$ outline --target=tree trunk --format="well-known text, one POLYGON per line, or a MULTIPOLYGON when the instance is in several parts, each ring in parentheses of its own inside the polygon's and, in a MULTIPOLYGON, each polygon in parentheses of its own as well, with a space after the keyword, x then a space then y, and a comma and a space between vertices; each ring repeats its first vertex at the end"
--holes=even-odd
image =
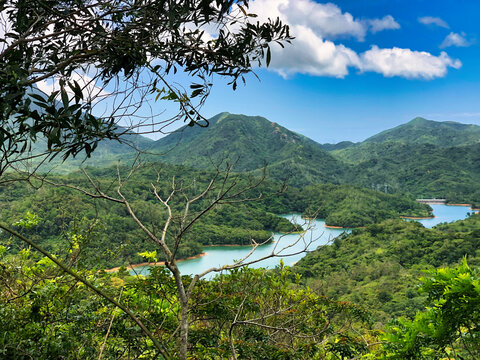
POLYGON ((179 359, 183 360, 187 360, 188 352, 188 341, 189 321, 188 317, 189 307, 189 296, 188 296, 181 278, 181 274, 174 260, 171 262, 167 263, 167 267, 170 269, 173 274, 176 284, 178 294, 179 298, 180 308, 180 314, 179 325, 180 329, 179 348, 179 359))
POLYGON ((188 350, 188 333, 189 329, 188 312, 188 300, 185 304, 181 301, 181 306, 180 329, 180 342, 179 346, 180 358, 182 360, 187 360, 188 350))

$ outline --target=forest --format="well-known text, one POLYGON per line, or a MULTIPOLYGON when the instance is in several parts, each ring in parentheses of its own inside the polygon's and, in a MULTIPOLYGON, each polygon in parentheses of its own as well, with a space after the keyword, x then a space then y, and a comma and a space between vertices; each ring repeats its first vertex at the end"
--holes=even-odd
POLYGON ((468 218, 428 229, 403 217, 432 218, 432 207, 415 201, 418 197, 433 197, 480 206, 480 193, 476 184, 479 173, 479 127, 430 121, 420 118, 357 143, 321 144, 262 117, 223 113, 207 119, 201 109, 219 78, 234 90, 261 66, 269 67, 276 47, 288 46, 296 39, 282 18, 260 18, 249 10, 249 0, 113 1, 9 0, 0 2, 0 284, 0 359, 181 359, 353 359, 476 359, 480 357, 480 272, 479 267, 480 215, 472 212, 468 218), (193 274, 184 273, 178 264, 186 258, 199 256, 211 245, 250 246, 250 252, 243 258, 193 274), (275 269, 256 268, 261 261, 279 257, 282 250, 295 252, 292 245, 273 244, 273 250, 257 260, 250 257, 260 246, 274 242, 274 234, 294 235, 304 257, 291 267, 281 261, 275 269), (326 245, 311 249, 306 229, 280 215, 298 213, 307 223, 316 219, 347 231, 326 245), (136 275, 128 266, 140 263, 152 264, 149 275, 136 275), (167 134, 157 140, 143 136, 167 134))

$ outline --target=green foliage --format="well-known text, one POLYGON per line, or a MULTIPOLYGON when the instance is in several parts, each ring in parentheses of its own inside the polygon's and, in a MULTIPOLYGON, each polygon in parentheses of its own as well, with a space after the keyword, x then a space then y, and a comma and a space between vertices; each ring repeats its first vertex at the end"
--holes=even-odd
POLYGON ((354 165, 345 181, 362 186, 383 189, 386 183, 389 192, 404 193, 409 193, 418 198, 445 198, 451 202, 458 203, 477 203, 480 199, 480 194, 475 185, 477 179, 480 174, 478 168, 480 144, 464 147, 457 147, 443 148, 430 145, 405 145, 397 143, 373 144, 365 143, 365 149, 356 149, 355 154, 361 156, 363 153, 366 157, 354 165))
POLYGON ((429 206, 420 204, 402 196, 386 194, 376 191, 345 185, 340 186, 328 185, 313 185, 302 188, 301 195, 302 203, 307 206, 303 210, 304 215, 308 217, 314 216, 326 220, 327 225, 347 227, 357 227, 366 225, 376 223, 389 218, 397 218, 401 216, 414 216, 427 217, 431 215, 431 210, 429 206))
POLYGON ((390 325, 385 332, 382 358, 389 359, 431 359, 446 358, 475 359, 480 357, 479 325, 480 321, 480 275, 477 269, 470 268, 465 259, 457 268, 442 268, 430 271, 427 276, 422 279, 421 291, 426 293, 428 297, 426 310, 418 313, 413 320, 400 319, 390 325))
POLYGON ((444 147, 461 146, 478 144, 480 137, 480 126, 463 124, 451 121, 445 122, 439 122, 428 120, 418 117, 409 122, 391 129, 384 131, 365 140, 365 143, 383 143, 391 141, 407 144, 429 144, 444 147))
MULTIPOLYGON (((53 186, 46 184, 37 189, 30 187, 27 183, 13 182, 0 188, 0 216, 6 223, 13 223, 27 236, 49 251, 58 254, 76 254, 75 261, 79 266, 90 267, 112 267, 145 261, 138 253, 156 251, 156 245, 140 230, 123 205, 99 199, 92 199, 71 188, 53 186), (30 213, 41 214, 42 219, 36 227, 26 226, 35 216, 30 213), (18 213, 27 213, 27 218, 18 221, 18 213)), ((204 245, 249 245, 253 239, 258 242, 264 242, 271 238, 272 232, 289 232, 297 229, 287 220, 269 212, 268 204, 256 201, 236 204, 225 204, 213 208, 185 234, 177 251, 177 258, 185 258, 201 254, 204 245)), ((128 181, 123 190, 140 219, 155 232, 161 233, 167 217, 167 209, 157 200, 152 192, 150 183, 158 177, 154 166, 139 169, 135 177, 128 181)), ((176 166, 160 165, 163 177, 157 185, 161 197, 167 197, 167 189, 171 188, 171 180, 175 175, 179 184, 184 181, 190 197, 203 190, 215 174, 207 171, 199 171, 176 166)), ((91 176, 111 194, 115 196, 116 168, 108 168, 103 170, 88 169, 91 176)), ((92 190, 87 179, 80 172, 64 176, 50 177, 53 181, 92 190)), ((267 195, 281 188, 281 184, 264 183, 260 188, 246 193, 246 197, 256 197, 260 194, 267 195)), ((183 215, 184 197, 178 196, 172 200, 172 209, 177 219, 183 215)), ((5 234, 0 234, 0 244, 9 244, 11 251, 18 251, 23 245, 17 241, 10 241, 5 234)), ((248 185, 249 179, 245 175, 236 180, 239 188, 248 185)), ((192 215, 201 210, 205 203, 191 204, 192 215)), ((159 261, 165 260, 164 254, 160 252, 156 256, 159 261)), ((169 234, 166 241, 171 245, 172 238, 169 234)), ((128 172, 128 168, 122 168, 121 172, 128 172)))
POLYGON ((252 63, 261 63, 267 55, 267 67, 270 60, 270 42, 282 43, 290 41, 289 28, 278 19, 269 19, 266 23, 246 21, 254 15, 232 10, 235 5, 248 7, 248 0, 203 1, 200 5, 195 1, 186 0, 174 3, 163 1, 134 3, 127 1, 92 4, 88 1, 33 0, 26 2, 2 1, 2 26, 5 30, 0 56, 0 148, 2 152, 1 175, 14 155, 16 160, 26 154, 39 137, 44 137, 48 151, 61 152, 65 158, 78 155, 83 151, 90 157, 101 139, 119 139, 116 124, 126 112, 129 117, 136 113, 139 93, 143 102, 145 91, 155 93, 161 83, 169 89, 163 99, 176 102, 179 107, 179 118, 191 124, 199 123, 201 118, 190 99, 198 96, 203 103, 210 90, 209 76, 217 74, 227 77, 235 90, 239 79, 252 70, 252 63), (101 87, 117 80, 123 85, 112 96, 122 95, 122 111, 107 113, 104 118, 92 115, 92 107, 99 100, 97 96, 84 93, 75 76, 89 71, 91 65, 98 71, 93 80, 101 87), (177 72, 181 68, 190 78, 191 94, 176 89, 163 77, 177 72), (44 95, 33 87, 36 83, 55 77, 60 78, 60 89, 44 95), (205 39, 200 29, 205 24, 219 29, 216 39, 205 39), (142 71, 151 74, 151 83, 146 85, 138 80, 142 71), (232 21, 239 25, 234 30, 227 26, 232 21))
MULTIPOLYGON (((355 356, 366 353, 365 339, 376 335, 370 331, 368 313, 354 305, 325 298, 290 281, 289 269, 281 267, 275 271, 243 268, 217 277, 211 281, 201 281, 195 289, 191 300, 190 325, 190 355, 198 359, 227 359, 235 352, 238 358, 273 359, 334 359, 355 356)), ((154 358, 158 355, 150 342, 135 324, 118 309, 67 276, 61 274, 50 261, 26 253, 21 256, 0 254, 0 358, 13 359, 98 359, 102 346, 105 359, 131 357, 154 358)), ((116 274, 83 270, 81 274, 110 295, 128 306, 151 330, 174 359, 177 355, 176 337, 180 311, 174 280, 163 267, 154 267, 149 277, 133 277, 124 272, 116 274)), ((187 284, 192 279, 185 277, 187 284)))
POLYGON ((332 245, 320 247, 315 251, 308 254, 295 265, 294 271, 302 275, 307 284, 328 296, 361 304, 372 311, 379 322, 384 324, 389 320, 398 316, 413 317, 418 310, 422 309, 425 296, 414 291, 415 285, 423 270, 441 266, 456 264, 465 255, 471 256, 471 262, 477 264, 479 260, 478 244, 479 240, 477 229, 480 223, 480 216, 474 215, 469 218, 450 225, 443 225, 438 228, 426 229, 420 223, 397 220, 389 220, 360 229, 353 230, 351 234, 335 239, 332 245), (460 222, 464 223, 462 233, 455 230, 460 222))
POLYGON ((12 224, 15 226, 21 227, 25 229, 29 229, 35 226, 39 223, 39 219, 37 215, 27 211, 27 212, 24 218, 12 224))
MULTIPOLYGON (((75 280, 61 273, 50 260, 25 253, 23 256, 0 255, 0 358, 5 359, 97 359, 103 346, 103 357, 108 359, 124 357, 125 352, 134 357, 157 357, 155 349, 136 325, 130 319, 104 299, 88 290, 75 280)), ((124 275, 112 275, 90 271, 84 271, 80 273, 96 286, 100 287, 111 296, 127 304, 147 322, 161 322, 167 331, 173 331, 176 326, 175 310, 170 303, 176 298, 172 293, 172 280, 163 269, 157 269, 152 275, 157 283, 156 290, 161 292, 161 297, 144 281, 134 279, 124 275)), ((160 340, 173 345, 166 336, 160 340)))

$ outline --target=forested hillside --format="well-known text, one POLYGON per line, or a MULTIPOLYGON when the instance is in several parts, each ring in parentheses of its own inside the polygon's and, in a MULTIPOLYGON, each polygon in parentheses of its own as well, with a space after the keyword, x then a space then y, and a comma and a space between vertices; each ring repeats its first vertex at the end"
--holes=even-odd
MULTIPOLYGON (((212 165, 225 158, 231 162, 235 162, 237 171, 250 171, 267 166, 268 175, 274 179, 283 180, 287 179, 291 185, 302 186, 313 183, 340 183, 346 168, 344 164, 336 159, 322 148, 319 144, 304 136, 293 132, 260 116, 255 117, 225 113, 221 113, 208 120, 209 126, 205 128, 198 127, 194 128, 184 127, 173 133, 155 142, 148 152, 161 155, 161 161, 192 166, 198 168, 212 168, 212 165)), ((155 154, 150 157, 155 158, 155 154)))
POLYGON ((409 193, 418 198, 445 198, 453 203, 476 203, 480 201, 480 195, 476 180, 480 174, 480 145, 460 147, 446 147, 442 148, 431 145, 407 145, 395 143, 387 143, 383 144, 366 144, 351 152, 357 158, 361 158, 350 170, 345 181, 361 186, 382 189, 387 187, 387 191, 398 193, 409 193))
POLYGON ((444 198, 453 203, 480 203, 480 193, 475 184, 480 174, 480 127, 450 122, 438 122, 417 118, 396 128, 384 131, 360 143, 342 142, 338 144, 319 144, 306 137, 290 131, 264 118, 221 113, 208 120, 209 126, 205 128, 184 126, 177 131, 157 141, 134 135, 124 136, 124 144, 109 140, 100 141, 94 154, 88 160, 81 156, 62 162, 60 158, 41 168, 56 173, 68 173, 82 166, 110 166, 117 163, 128 165, 134 160, 138 150, 144 150, 142 157, 148 161, 158 161, 189 166, 199 169, 213 169, 216 164, 223 160, 235 163, 234 171, 252 171, 260 177, 266 165, 268 179, 276 181, 287 181, 289 185, 299 188, 317 183, 350 184, 376 190, 419 198, 430 197, 444 198))
POLYGON ((478 26, 467 18, 480 12, 476 2, 441 3, 416 2, 415 9, 397 1, 369 6, 368 2, 325 3, 315 0, 100 0, 1 0, 0 15, 0 360, 449 360, 480 360, 480 216, 466 207, 419 203, 416 198, 445 198, 447 203, 464 202, 480 208, 480 126, 418 118, 355 144, 347 139, 336 144, 322 144, 279 125, 309 130, 308 137, 324 139, 354 132, 356 140, 368 136, 366 127, 376 122, 395 124, 404 113, 438 113, 478 117, 475 36, 478 26), (207 119, 203 115, 221 106, 251 113, 269 112, 271 119, 224 112, 207 119), (465 219, 428 229, 413 220, 425 223, 465 219), (245 90, 239 87, 262 76, 263 83, 245 90), (305 226, 292 223, 303 216, 305 226))
POLYGON ((388 130, 383 131, 365 140, 364 143, 384 143, 390 141, 399 142, 405 144, 429 144, 444 147, 474 145, 480 143, 480 126, 471 124, 471 125, 451 121, 447 122, 439 122, 417 117, 407 123, 388 130))
MULTIPOLYGON (((149 241, 122 204, 103 199, 95 199, 84 194, 80 189, 95 194, 96 189, 101 189, 114 198, 118 186, 117 167, 103 169, 87 168, 86 172, 97 187, 93 187, 86 175, 81 172, 75 172, 62 176, 50 176, 48 182, 33 181, 33 187, 26 182, 13 182, 0 188, 0 217, 8 224, 16 223, 27 214, 37 215, 39 224, 33 229, 26 231, 27 235, 51 252, 58 254, 65 253, 74 246, 80 246, 81 266, 111 267, 143 262, 138 253, 155 250, 157 246, 149 241), (82 242, 76 245, 72 234, 81 234, 74 238, 82 242)), ((252 239, 259 243, 269 240, 273 232, 289 232, 300 230, 276 214, 299 212, 308 217, 325 218, 327 225, 350 227, 364 226, 381 220, 403 216, 430 216, 430 207, 402 197, 345 185, 314 185, 303 189, 291 188, 284 189, 281 182, 263 181, 244 194, 245 201, 238 199, 234 202, 215 206, 185 234, 176 256, 183 258, 199 255, 205 245, 250 245, 252 239)), ((192 196, 207 187, 208 183, 218 174, 211 171, 201 171, 186 167, 163 164, 147 164, 142 167, 121 186, 122 192, 132 205, 141 221, 151 227, 153 232, 160 232, 167 219, 167 209, 155 196, 152 190, 153 183, 163 198, 167 198, 172 179, 186 189, 185 196, 192 196), (162 175, 159 180, 157 170, 162 175)), ((246 175, 232 175, 227 184, 236 183, 235 189, 247 189, 252 180, 246 175)), ((173 199, 173 211, 180 217, 185 205, 182 195, 173 199)), ((191 211, 195 214, 206 206, 205 202, 192 205, 191 211)), ((127 167, 120 167, 120 174, 125 177, 131 170, 127 167)), ((15 242, 13 249, 19 249, 21 243, 15 242)), ((2 243, 7 242, 5 233, 2 237, 2 243)), ((164 260, 160 253, 157 260, 164 260)), ((212 189, 213 194, 219 189, 212 189)))
POLYGON ((475 184, 480 172, 479 144, 480 140, 480 127, 475 125, 468 125, 451 122, 438 122, 417 118, 408 123, 373 136, 364 141, 345 148, 331 150, 333 156, 351 165, 343 181, 357 185, 377 189, 385 189, 389 192, 396 193, 408 193, 418 198, 428 198, 433 197, 444 198, 453 203, 476 203, 480 201, 479 189, 475 184))
MULTIPOLYGON (((53 253, 62 254, 73 246, 80 246, 83 267, 110 267, 142 262, 139 252, 152 251, 157 248, 140 229, 123 205, 104 199, 96 199, 86 195, 80 189, 96 194, 96 188, 104 191, 110 196, 114 197, 119 186, 116 167, 104 169, 87 168, 88 177, 96 182, 95 189, 83 173, 75 172, 65 176, 51 176, 46 184, 41 180, 33 181, 34 187, 25 182, 13 182, 0 188, 0 215, 4 222, 11 224, 20 220, 28 213, 38 216, 38 225, 33 229, 27 230, 26 234, 53 253), (74 238, 81 241, 76 245, 74 238)), ((222 205, 211 209, 202 220, 186 234, 178 251, 178 259, 201 254, 204 245, 222 244, 249 245, 252 239, 258 242, 267 241, 273 232, 289 232, 297 229, 288 221, 271 213, 261 201, 241 201, 237 199, 239 203, 222 205)), ((167 219, 168 210, 156 197, 152 189, 154 183, 161 197, 167 198, 173 179, 186 190, 172 199, 172 208, 176 216, 183 216, 184 196, 192 196, 203 190, 215 176, 215 172, 196 171, 188 168, 162 164, 154 165, 150 164, 141 168, 121 185, 122 193, 136 211, 139 218, 155 232, 161 231, 167 219), (159 180, 157 171, 163 175, 159 180)), ((282 184, 266 182, 246 193, 246 197, 254 199, 261 194, 265 196, 274 195, 282 190, 282 184)), ((246 177, 225 179, 238 190, 247 189, 250 180, 246 177)), ((208 198, 201 203, 190 205, 193 215, 207 206, 208 198)), ((121 176, 127 176, 131 169, 123 166, 120 170, 121 176)), ((0 234, 3 244, 8 240, 7 234, 0 234)), ((14 248, 24 245, 16 241, 14 248)), ((284 205, 281 212, 288 211, 284 205)), ((159 261, 163 259, 159 253, 159 261)))
POLYGON ((327 296, 359 304, 373 312, 376 321, 383 325, 393 318, 400 316, 412 317, 423 307, 426 297, 414 290, 418 279, 424 275, 424 270, 448 266, 455 266, 460 263, 465 255, 470 265, 480 266, 480 215, 473 215, 469 218, 449 224, 443 224, 428 230, 415 221, 389 220, 368 226, 364 229, 354 229, 351 234, 335 239, 332 245, 320 247, 300 260, 294 267, 294 271, 302 275, 303 280, 309 285, 327 296))

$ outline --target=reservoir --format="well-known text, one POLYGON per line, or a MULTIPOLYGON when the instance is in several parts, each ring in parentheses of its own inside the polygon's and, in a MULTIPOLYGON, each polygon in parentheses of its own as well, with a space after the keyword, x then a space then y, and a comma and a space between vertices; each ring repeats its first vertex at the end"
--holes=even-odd
MULTIPOLYGON (((326 228, 324 220, 315 220, 308 222, 301 218, 299 214, 291 214, 282 216, 308 229, 304 234, 273 234, 273 242, 258 247, 249 257, 244 260, 245 263, 266 257, 275 252, 278 256, 268 258, 250 266, 256 268, 260 267, 273 268, 279 264, 281 258, 285 265, 291 266, 306 254, 301 250, 313 251, 319 246, 328 244, 336 237, 345 232, 349 233, 350 229, 338 229, 326 228)), ((209 246, 204 248, 205 256, 183 261, 178 263, 181 273, 193 275, 198 274, 212 267, 221 267, 227 264, 232 264, 236 261, 244 259, 252 250, 252 246, 209 246)), ((440 223, 465 219, 472 210, 466 206, 431 205, 435 218, 415 220, 430 228, 440 223)), ((131 270, 131 274, 148 274, 149 266, 135 268, 131 270)), ((212 278, 217 273, 209 273, 205 278, 212 278)))

